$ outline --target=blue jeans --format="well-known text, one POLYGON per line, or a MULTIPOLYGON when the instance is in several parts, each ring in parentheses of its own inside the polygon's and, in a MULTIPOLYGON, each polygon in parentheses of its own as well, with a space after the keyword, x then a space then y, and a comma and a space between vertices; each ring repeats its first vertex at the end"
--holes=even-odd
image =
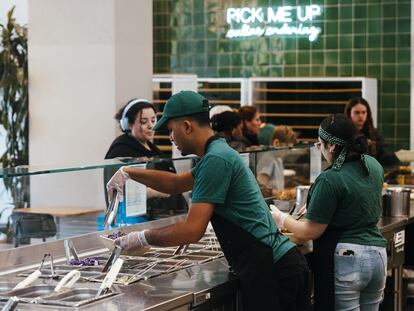
POLYGON ((347 310, 358 311, 356 310, 371 311, 378 310, 379 305, 383 298, 383 293, 386 281, 387 265, 387 256, 385 248, 380 247, 345 243, 338 243, 336 248, 334 257, 335 273, 335 310, 339 310, 343 311, 347 310))

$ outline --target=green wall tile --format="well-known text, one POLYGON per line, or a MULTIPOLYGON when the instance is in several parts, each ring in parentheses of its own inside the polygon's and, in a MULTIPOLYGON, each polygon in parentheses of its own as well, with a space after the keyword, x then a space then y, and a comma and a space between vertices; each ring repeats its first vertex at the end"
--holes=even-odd
POLYGON ((313 52, 311 55, 311 63, 314 64, 323 64, 324 62, 324 56, 323 52, 313 52))
POLYGON ((355 4, 354 9, 354 18, 357 19, 365 19, 367 16, 367 5, 362 3, 360 4, 355 4))
POLYGON ((384 4, 383 7, 383 17, 386 18, 392 18, 396 16, 397 8, 397 6, 395 2, 391 4, 384 4))
POLYGON ((315 18, 313 24, 322 28, 322 32, 316 41, 311 42, 305 37, 289 38, 281 36, 230 40, 224 36, 229 28, 225 20, 225 11, 228 7, 284 5, 307 5, 301 0, 258 0, 254 1, 240 0, 225 1, 219 0, 154 0, 153 12, 154 30, 154 72, 194 73, 200 76, 219 77, 241 77, 263 76, 298 77, 336 77, 368 76, 378 79, 378 97, 380 122, 380 129, 384 129, 384 139, 392 146, 408 145, 408 127, 397 127, 397 123, 408 124, 410 97, 411 2, 407 0, 311 0, 311 2, 323 5, 322 15, 315 18))
POLYGON ((289 77, 295 77, 297 74, 296 67, 292 66, 284 66, 283 72, 284 74, 282 75, 289 77))
POLYGON ((379 119, 382 124, 389 123, 394 123, 395 121, 395 110, 391 109, 383 109, 381 115, 380 117, 379 115, 379 119))
POLYGON ((353 31, 353 25, 351 21, 341 21, 339 24, 339 30, 341 34, 351 34, 353 31))
POLYGON ((326 52, 325 53, 325 58, 324 56, 325 62, 325 63, 329 65, 333 65, 338 63, 338 52, 332 51, 328 51, 326 52))
POLYGON ((298 67, 298 71, 297 69, 298 75, 300 77, 308 77, 310 74, 310 67, 298 67))
POLYGON ((336 66, 326 66, 326 76, 330 77, 334 77, 338 76, 338 67, 336 66))
POLYGON ((310 62, 310 53, 308 52, 299 52, 298 55, 298 63, 301 64, 309 64, 310 62))
POLYGON ((410 3, 401 3, 397 4, 398 8, 397 9, 398 13, 398 17, 401 18, 410 18, 411 10, 411 8, 410 3))
POLYGON ((397 125, 397 129, 396 134, 399 139, 403 139, 407 140, 409 139, 410 129, 409 125, 397 125))
MULTIPOLYGON (((401 106, 399 102, 397 102, 399 109, 397 115, 397 123, 402 123, 409 124, 410 122, 410 110, 408 109, 402 109, 402 104, 401 106)), ((407 106, 409 107, 409 102, 407 106)), ((405 105, 404 106, 405 108, 405 105)))
POLYGON ((395 78, 396 76, 396 66, 395 64, 391 64, 389 65, 383 65, 383 75, 389 79, 390 78, 395 78))
POLYGON ((339 7, 339 17, 341 20, 352 19, 353 17, 353 7, 351 6, 341 5, 343 6, 339 7))

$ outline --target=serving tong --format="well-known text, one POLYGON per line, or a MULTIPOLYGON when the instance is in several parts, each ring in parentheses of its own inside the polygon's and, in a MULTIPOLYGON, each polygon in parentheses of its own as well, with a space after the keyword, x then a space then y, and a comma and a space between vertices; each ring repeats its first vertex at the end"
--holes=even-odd
POLYGON ((105 212, 104 224, 104 228, 109 228, 114 225, 116 224, 117 218, 117 214, 119 203, 119 201, 116 188, 115 190, 114 188, 112 194, 112 199, 110 203, 105 212))
POLYGON ((15 310, 19 302, 19 298, 15 296, 13 296, 9 298, 6 303, 1 310, 2 311, 11 311, 15 310))
POLYGON ((108 271, 108 270, 117 260, 120 256, 121 254, 122 248, 116 245, 113 250, 104 267, 102 270, 103 273, 108 271))
POLYGON ((79 260, 79 255, 78 257, 77 252, 73 244, 72 240, 64 240, 64 248, 66 256, 67 262, 67 264, 69 264, 71 259, 71 256, 73 256, 73 259, 78 260, 79 260))

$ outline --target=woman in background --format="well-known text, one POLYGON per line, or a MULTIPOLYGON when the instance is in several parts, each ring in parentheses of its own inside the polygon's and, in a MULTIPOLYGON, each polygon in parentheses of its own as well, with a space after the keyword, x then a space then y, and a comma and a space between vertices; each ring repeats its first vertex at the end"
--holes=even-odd
MULTIPOLYGON (((153 143, 154 135, 153 129, 157 121, 156 114, 156 109, 153 104, 144 99, 133 99, 121 108, 114 117, 119 121, 120 128, 124 132, 114 140, 105 155, 105 159, 110 159, 120 157, 136 158, 141 157, 145 157, 149 158, 162 156, 160 149, 153 143)), ((150 218, 156 218, 186 212, 187 208, 187 203, 181 194, 177 195, 167 195, 148 188, 147 195, 148 199, 147 204, 147 216, 150 218)), ((150 162, 146 165, 148 169, 155 169, 177 173, 172 161, 163 161, 155 163, 150 162)), ((118 168, 105 168, 104 173, 104 183, 106 184, 118 168)))
POLYGON ((153 128, 157 121, 155 107, 149 101, 142 99, 133 99, 120 109, 115 116, 115 119, 118 120, 123 134, 119 136, 113 141, 106 154, 104 159, 111 159, 117 157, 147 157, 160 156, 161 152, 157 146, 153 144, 154 134, 153 128))
POLYGON ((212 128, 218 136, 225 138, 228 144, 234 149, 238 151, 245 151, 246 147, 243 141, 243 124, 240 116, 237 112, 231 111, 225 111, 215 115, 211 118, 211 122, 212 128))
POLYGON ((256 107, 252 106, 243 106, 239 109, 239 113, 242 119, 243 125, 243 129, 244 141, 247 147, 252 146, 256 146, 260 145, 258 138, 258 135, 260 131, 261 121, 259 113, 256 107))
POLYGON ((345 108, 345 113, 347 117, 351 119, 356 128, 367 138, 368 142, 368 154, 374 157, 383 165, 391 165, 399 163, 399 161, 395 154, 396 153, 389 153, 385 152, 383 140, 378 130, 374 127, 373 122, 372 113, 370 107, 368 103, 365 99, 360 97, 356 97, 351 99, 347 104, 345 108))

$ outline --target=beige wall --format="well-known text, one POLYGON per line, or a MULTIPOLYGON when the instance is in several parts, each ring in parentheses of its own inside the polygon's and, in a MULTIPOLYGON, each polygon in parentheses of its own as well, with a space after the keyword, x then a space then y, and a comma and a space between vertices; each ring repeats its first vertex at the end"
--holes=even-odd
MULTIPOLYGON (((29 91, 30 95, 29 114, 30 134, 29 149, 30 165, 47 165, 59 163, 90 163, 102 160, 111 142, 119 132, 118 127, 113 117, 118 107, 132 97, 152 98, 152 0, 70 0, 29 0, 29 91)), ((40 184, 36 176, 32 177, 31 192, 32 206, 52 206, 63 205, 103 206, 103 188, 101 180, 102 172, 97 171, 86 174, 80 173, 50 175, 40 184), (62 178, 67 180, 62 184, 62 178)))

